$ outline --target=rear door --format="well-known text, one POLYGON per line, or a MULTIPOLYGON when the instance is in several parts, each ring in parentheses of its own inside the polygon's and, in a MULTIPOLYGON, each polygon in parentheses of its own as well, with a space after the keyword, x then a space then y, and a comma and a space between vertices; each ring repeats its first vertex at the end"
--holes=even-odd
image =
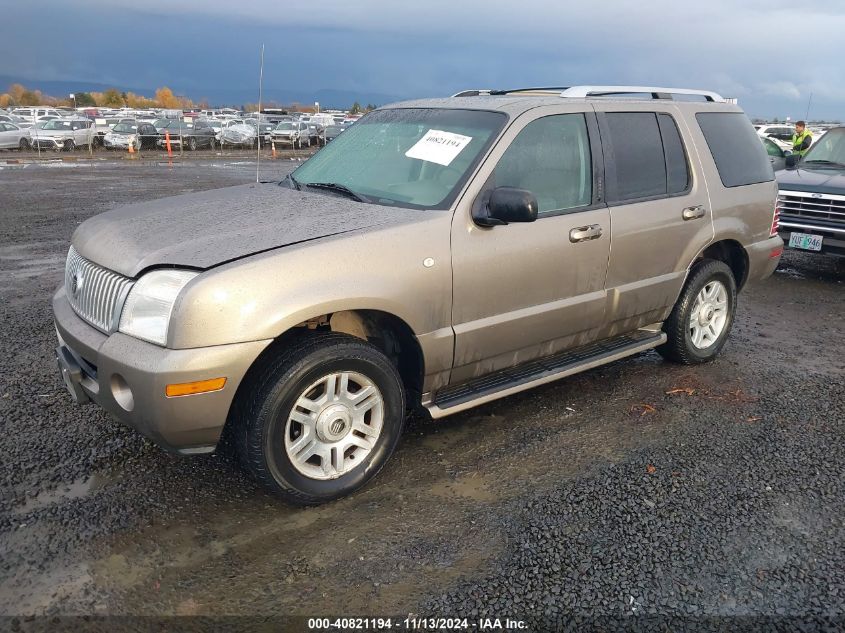
POLYGON ((18 139, 15 135, 17 130, 13 125, 1 122, 0 123, 0 147, 16 147, 18 143, 18 139))
POLYGON ((453 300, 453 326, 455 334, 455 359, 450 382, 456 383, 595 340, 603 323, 606 300, 604 286, 610 243, 609 212, 600 196, 601 152, 594 115, 579 105, 532 109, 515 121, 488 157, 456 211, 452 228, 453 300), (488 193, 500 185, 530 190, 539 202, 539 216, 535 222, 483 228, 472 221, 473 205, 483 204, 488 193))
POLYGON ((606 325, 601 335, 610 336, 666 319, 678 296, 686 277, 688 266, 713 237, 713 227, 707 188, 703 178, 699 178, 698 158, 680 113, 670 104, 608 103, 595 103, 604 153, 608 203, 611 219, 611 250, 607 278, 608 304, 606 325))

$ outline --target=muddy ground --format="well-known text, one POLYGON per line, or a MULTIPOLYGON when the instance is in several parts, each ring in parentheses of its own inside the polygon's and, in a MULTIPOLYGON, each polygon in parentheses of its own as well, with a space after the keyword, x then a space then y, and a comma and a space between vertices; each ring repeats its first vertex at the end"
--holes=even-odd
MULTIPOLYGON (((61 280, 68 243, 74 228, 87 217, 128 202, 248 182, 256 177, 254 162, 224 158, 166 165, 157 161, 0 165, 0 448, 0 614, 10 616, 80 614, 117 615, 456 615, 524 618, 535 631, 548 629, 565 617, 708 616, 722 619, 845 617, 845 267, 832 259, 788 253, 774 277, 742 292, 734 331, 720 359, 694 369, 665 363, 653 351, 443 420, 413 419, 397 453, 374 482, 354 496, 313 510, 287 507, 257 487, 225 456, 178 457, 164 452, 93 407, 74 406, 56 374, 50 296, 61 280)), ((265 162, 261 179, 280 178, 298 163, 282 160, 265 162)))

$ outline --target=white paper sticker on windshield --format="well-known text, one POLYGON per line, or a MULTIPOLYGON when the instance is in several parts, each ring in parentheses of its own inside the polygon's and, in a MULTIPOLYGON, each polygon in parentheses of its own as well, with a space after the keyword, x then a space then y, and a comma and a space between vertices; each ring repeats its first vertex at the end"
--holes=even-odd
POLYGON ((424 134, 422 138, 404 154, 408 157, 436 163, 445 166, 449 165, 472 139, 471 137, 445 131, 430 129, 424 134))

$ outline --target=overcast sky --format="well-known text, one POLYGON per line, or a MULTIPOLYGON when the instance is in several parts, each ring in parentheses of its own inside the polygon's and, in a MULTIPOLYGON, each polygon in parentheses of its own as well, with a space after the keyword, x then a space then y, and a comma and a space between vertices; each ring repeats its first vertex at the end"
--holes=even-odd
POLYGON ((750 115, 803 118, 812 91, 812 117, 845 118, 845 0, 790 0, 653 0, 642 3, 618 0, 563 2, 528 0, 390 0, 311 0, 50 0, 35 2, 4 0, 0 33, 0 75, 49 80, 82 80, 145 88, 167 85, 194 98, 220 93, 223 87, 246 101, 254 101, 260 42, 266 45, 265 71, 267 98, 330 89, 404 98, 450 94, 464 88, 611 83, 708 88, 737 98, 750 115))

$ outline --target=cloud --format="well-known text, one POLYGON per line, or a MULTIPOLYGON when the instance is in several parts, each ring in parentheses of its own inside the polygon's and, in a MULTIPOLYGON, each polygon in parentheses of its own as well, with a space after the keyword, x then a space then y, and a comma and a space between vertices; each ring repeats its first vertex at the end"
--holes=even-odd
POLYGON ((145 0, 141 3, 124 0, 46 0, 40 3, 14 3, 3 13, 24 28, 9 30, 0 41, 0 74, 14 74, 11 68, 34 77, 120 81, 125 85, 150 86, 168 82, 196 94, 225 83, 245 90, 255 82, 258 43, 266 42, 268 85, 309 90, 328 88, 369 91, 404 97, 446 95, 463 88, 586 83, 645 84, 705 88, 736 96, 750 114, 779 115, 791 108, 803 109, 812 90, 815 111, 830 116, 845 116, 845 83, 839 60, 845 58, 845 13, 828 1, 812 0, 715 0, 693 3, 663 0, 641 3, 613 0, 592 3, 538 0, 429 0, 425 2, 309 0, 233 2, 229 0, 145 0), (36 40, 29 35, 36 27, 45 34, 36 40))

